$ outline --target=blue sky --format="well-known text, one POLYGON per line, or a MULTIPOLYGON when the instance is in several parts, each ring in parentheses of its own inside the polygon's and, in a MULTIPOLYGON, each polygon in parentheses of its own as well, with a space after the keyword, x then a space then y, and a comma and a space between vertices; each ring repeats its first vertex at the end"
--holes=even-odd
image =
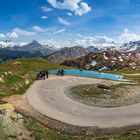
POLYGON ((51 40, 64 41, 68 41, 72 42, 72 41, 77 39, 82 40, 88 37, 103 36, 109 37, 117 40, 121 36, 129 37, 129 41, 132 38, 136 38, 140 39, 140 0, 2 0, 0 3, 0 38, 4 40, 5 39, 9 39, 15 41, 24 42, 29 41, 33 39, 40 40, 51 40))

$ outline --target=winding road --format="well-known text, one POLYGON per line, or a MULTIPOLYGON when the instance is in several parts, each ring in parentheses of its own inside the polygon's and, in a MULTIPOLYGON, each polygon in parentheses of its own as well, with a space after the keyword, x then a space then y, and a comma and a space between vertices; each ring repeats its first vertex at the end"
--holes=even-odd
MULTIPOLYGON (((67 97, 64 91, 68 87, 80 84, 89 84, 109 82, 112 83, 113 81, 98 79, 81 77, 67 76, 61 77, 55 76, 51 76, 50 78, 44 81, 37 81, 28 89, 27 94, 27 98, 30 105, 36 110, 42 114, 48 117, 62 122, 65 123, 78 126, 93 126, 101 128, 121 127, 140 124, 140 103, 127 106, 111 108, 102 108, 93 106, 89 106, 73 100, 71 98, 67 97)), ((114 81, 114 83, 118 83, 116 82, 114 81)))

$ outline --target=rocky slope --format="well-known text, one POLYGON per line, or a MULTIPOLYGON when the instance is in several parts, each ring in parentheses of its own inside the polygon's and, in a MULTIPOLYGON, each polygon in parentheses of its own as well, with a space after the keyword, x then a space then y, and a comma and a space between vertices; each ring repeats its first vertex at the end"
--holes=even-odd
POLYGON ((87 51, 92 52, 99 52, 100 51, 97 47, 91 46, 90 46, 86 48, 87 51))
POLYGON ((86 49, 79 46, 74 46, 76 47, 66 48, 65 48, 52 54, 48 57, 47 56, 47 60, 51 61, 49 62, 57 63, 61 63, 66 60, 70 60, 69 59, 75 58, 86 55, 88 53, 88 49, 87 51, 86 49))
POLYGON ((110 51, 101 51, 103 52, 95 53, 91 52, 84 56, 75 59, 67 60, 66 60, 61 64, 74 67, 76 67, 91 70, 113 70, 125 68, 130 67, 133 69, 137 69, 135 68, 140 65, 140 55, 136 53, 128 52, 110 51))

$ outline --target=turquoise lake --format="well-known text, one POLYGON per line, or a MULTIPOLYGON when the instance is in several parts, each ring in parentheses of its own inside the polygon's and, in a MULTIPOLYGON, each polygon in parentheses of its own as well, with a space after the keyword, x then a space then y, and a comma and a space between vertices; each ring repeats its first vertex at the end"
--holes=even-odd
MULTIPOLYGON (((122 81, 126 81, 126 80, 122 78, 124 77, 116 74, 106 73, 100 72, 88 71, 84 70, 80 71, 82 70, 72 69, 64 69, 66 75, 79 76, 84 77, 99 78, 113 80, 122 81)), ((53 74, 56 75, 59 69, 55 69, 53 70, 49 70, 49 74, 53 74)))

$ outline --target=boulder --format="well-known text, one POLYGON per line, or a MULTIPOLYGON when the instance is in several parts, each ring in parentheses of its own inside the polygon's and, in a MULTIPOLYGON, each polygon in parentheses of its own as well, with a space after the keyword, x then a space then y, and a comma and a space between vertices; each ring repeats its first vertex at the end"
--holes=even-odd
POLYGON ((18 129, 16 125, 9 117, 2 115, 0 117, 0 138, 3 137, 1 138, 5 137, 3 138, 13 137, 17 137, 19 132, 18 133, 18 129))
POLYGON ((29 80, 25 80, 25 85, 27 85, 31 82, 29 80))
POLYGON ((17 61, 16 61, 12 64, 17 65, 21 65, 21 62, 17 61))
POLYGON ((97 87, 101 89, 108 89, 106 90, 110 89, 110 87, 102 84, 98 84, 97 87))

